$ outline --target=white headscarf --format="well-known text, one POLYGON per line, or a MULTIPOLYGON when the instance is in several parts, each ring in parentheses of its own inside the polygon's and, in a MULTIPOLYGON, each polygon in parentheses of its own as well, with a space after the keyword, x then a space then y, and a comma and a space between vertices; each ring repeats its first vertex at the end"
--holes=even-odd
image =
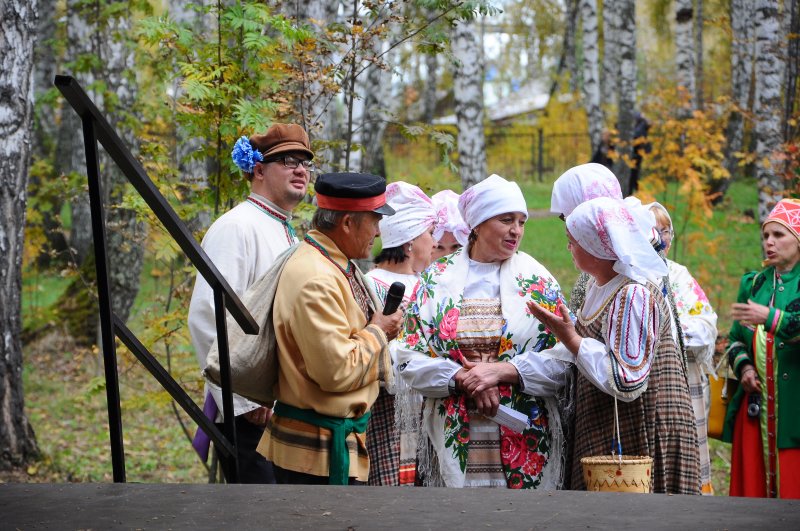
POLYGON ((618 199, 623 199, 619 182, 613 173, 605 166, 595 163, 588 163, 571 168, 562 174, 554 183, 551 198, 551 212, 568 216, 580 203, 599 197, 608 197, 618 199))
POLYGON ((386 188, 386 202, 397 212, 391 216, 384 216, 379 223, 383 248, 391 248, 400 246, 414 239, 430 228, 436 222, 436 214, 431 200, 419 187, 401 181, 388 184, 386 188))
POLYGON ((453 234, 457 242, 463 246, 467 245, 470 230, 461 215, 458 208, 459 195, 451 190, 447 189, 434 194, 431 198, 437 214, 437 221, 433 236, 436 241, 440 240, 446 231, 453 234))
POLYGON ((597 198, 578 205, 566 219, 567 230, 583 249, 597 258, 615 261, 613 268, 616 272, 642 283, 648 281, 658 284, 668 272, 667 267, 640 230, 636 218, 622 200, 607 198, 597 198))
POLYGON ((515 212, 523 213, 527 219, 528 212, 525 200, 520 188, 516 183, 507 180, 493 173, 491 176, 467 189, 462 193, 458 203, 459 210, 469 228, 473 229, 484 221, 500 214, 515 212))
POLYGON ((641 231, 650 242, 653 247, 659 247, 661 242, 660 234, 657 228, 657 224, 655 216, 649 207, 653 204, 643 205, 641 200, 633 196, 628 196, 623 200, 626 206, 636 220, 641 231))

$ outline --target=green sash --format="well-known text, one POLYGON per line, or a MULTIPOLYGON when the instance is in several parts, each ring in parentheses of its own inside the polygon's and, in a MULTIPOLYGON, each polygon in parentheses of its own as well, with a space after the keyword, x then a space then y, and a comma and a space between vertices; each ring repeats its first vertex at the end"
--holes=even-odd
POLYGON ((274 408, 274 413, 280 416, 290 418, 328 429, 332 431, 332 445, 330 449, 329 480, 329 485, 349 485, 349 470, 350 458, 346 442, 347 436, 351 433, 365 433, 371 412, 367 412, 359 418, 337 418, 319 414, 310 409, 300 409, 277 401, 274 408))

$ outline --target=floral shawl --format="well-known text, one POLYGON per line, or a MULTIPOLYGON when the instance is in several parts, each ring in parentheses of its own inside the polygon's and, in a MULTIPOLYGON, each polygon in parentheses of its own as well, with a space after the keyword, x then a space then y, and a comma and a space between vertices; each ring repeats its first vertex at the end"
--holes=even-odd
MULTIPOLYGON (((420 456, 420 469, 441 474, 441 481, 447 486, 460 487, 464 485, 470 437, 469 429, 470 421, 466 396, 460 393, 448 396, 440 390, 457 370, 464 358, 455 336, 469 267, 467 252, 462 249, 441 258, 424 271, 411 299, 403 332, 398 342, 398 369, 404 380, 410 381, 425 378, 438 381, 423 389, 417 388, 426 397, 423 415, 423 426, 436 458, 426 465, 424 455, 420 456), (439 464, 437 471, 433 465, 437 460, 439 464)), ((563 437, 555 397, 535 397, 521 392, 518 385, 500 385, 501 404, 528 414, 528 426, 521 435, 501 426, 501 459, 509 488, 556 488, 560 486, 563 437)), ((543 266, 527 254, 519 252, 503 263, 500 269, 500 299, 505 323, 500 340, 499 361, 508 361, 522 354, 544 356, 530 353, 552 346, 556 340, 528 311, 526 303, 532 299, 554 312, 564 300, 558 283, 543 266)))
POLYGON ((708 342, 702 347, 691 347, 698 365, 711 374, 715 373, 713 359, 717 327, 717 316, 710 304, 709 300, 703 290, 685 267, 671 260, 667 260, 669 271, 669 282, 674 296, 675 306, 679 316, 681 324, 685 327, 690 326, 702 329, 702 335, 708 337, 708 342))

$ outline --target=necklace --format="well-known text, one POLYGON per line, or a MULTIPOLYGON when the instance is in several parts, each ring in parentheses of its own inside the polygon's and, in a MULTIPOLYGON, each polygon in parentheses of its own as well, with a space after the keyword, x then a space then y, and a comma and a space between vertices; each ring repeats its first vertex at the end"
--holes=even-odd
POLYGON ((271 208, 267 205, 251 196, 246 199, 263 212, 283 225, 287 238, 290 244, 293 244, 297 242, 297 237, 294 228, 289 224, 287 216, 280 213, 271 208))

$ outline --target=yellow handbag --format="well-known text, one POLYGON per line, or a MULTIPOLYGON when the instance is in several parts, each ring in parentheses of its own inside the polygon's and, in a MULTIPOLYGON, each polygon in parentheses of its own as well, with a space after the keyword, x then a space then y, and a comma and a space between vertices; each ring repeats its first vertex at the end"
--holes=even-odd
POLYGON ((709 415, 707 425, 708 438, 721 439, 724 427, 724 423, 728 404, 735 393, 739 383, 733 374, 728 364, 727 356, 724 355, 716 367, 716 377, 713 376, 709 378, 710 390, 710 404, 709 415))

